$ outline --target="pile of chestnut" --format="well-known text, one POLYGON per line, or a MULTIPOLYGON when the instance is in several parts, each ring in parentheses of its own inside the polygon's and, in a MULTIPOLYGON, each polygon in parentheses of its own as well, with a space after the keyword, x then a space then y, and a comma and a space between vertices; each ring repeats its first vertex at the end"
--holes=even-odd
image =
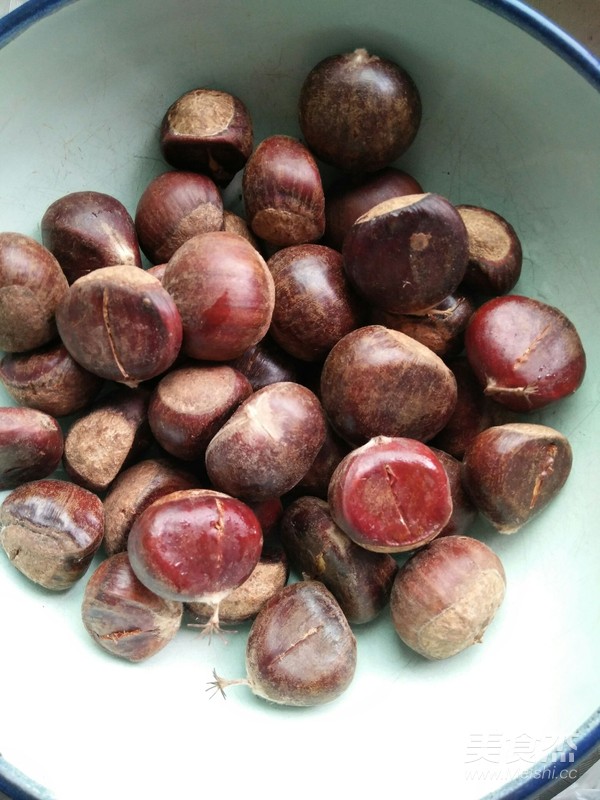
POLYGON ((19 406, 0 409, 0 488, 11 490, 0 509, 0 543, 14 567, 42 587, 63 592, 83 578, 100 547, 106 556, 86 582, 82 621, 99 646, 133 662, 154 655, 176 635, 186 609, 209 634, 251 618, 244 679, 231 681, 215 675, 215 689, 246 682, 255 693, 277 703, 309 705, 331 701, 347 688, 355 672, 357 649, 352 627, 370 622, 389 604, 394 628, 404 643, 428 659, 444 659, 479 641, 505 596, 505 571, 495 552, 468 532, 479 513, 501 533, 514 533, 551 502, 570 474, 572 455, 568 440, 555 429, 527 421, 527 415, 576 391, 585 373, 585 354, 575 327, 559 309, 511 292, 521 276, 522 246, 512 225, 492 210, 450 202, 393 165, 415 139, 421 119, 421 100, 413 80, 399 65, 361 50, 327 57, 309 72, 298 95, 301 139, 273 134, 254 147, 252 119, 243 101, 224 91, 200 87, 180 96, 165 113, 159 135, 167 169, 146 186, 133 218, 116 198, 91 190, 57 198, 42 217, 42 244, 20 233, 0 233, 0 380, 19 406), (224 207, 223 190, 241 170, 245 220, 224 207), (319 162, 336 169, 338 177, 324 190, 319 162))

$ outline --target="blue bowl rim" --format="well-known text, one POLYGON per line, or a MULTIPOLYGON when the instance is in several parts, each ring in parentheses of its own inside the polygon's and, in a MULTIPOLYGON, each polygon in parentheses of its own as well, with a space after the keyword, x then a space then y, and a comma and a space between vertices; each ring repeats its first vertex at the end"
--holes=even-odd
MULTIPOLYGON (((525 773, 499 789, 485 796, 482 800, 532 800, 541 790, 550 788, 553 783, 558 784, 561 768, 574 769, 593 754, 600 759, 600 708, 552 753, 554 758, 534 765, 525 773)), ((600 92, 600 60, 575 39, 544 15, 519 0, 470 0, 488 9, 514 24, 551 49, 600 92)), ((40 19, 61 8, 78 0, 29 0, 25 4, 10 12, 0 19, 0 48, 5 45, 40 19)), ((42 787, 38 786, 0 756, 0 789, 16 800, 49 800, 53 796, 42 787)))

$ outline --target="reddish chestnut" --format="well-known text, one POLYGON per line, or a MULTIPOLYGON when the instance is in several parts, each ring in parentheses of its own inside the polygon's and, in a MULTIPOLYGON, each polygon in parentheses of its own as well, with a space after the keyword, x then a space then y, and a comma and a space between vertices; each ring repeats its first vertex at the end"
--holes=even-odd
POLYGON ((142 266, 138 242, 133 220, 122 203, 110 195, 93 191, 79 191, 64 196, 54 201, 44 214, 41 224, 42 241, 57 259, 70 284, 80 277, 96 269, 117 264, 127 264, 138 267, 142 266))
POLYGON ((210 231, 221 230, 223 226, 223 202, 217 186, 209 177, 191 172, 175 171, 162 174, 153 179, 143 192, 138 203, 135 216, 135 224, 141 248, 149 260, 154 264, 166 263, 178 248, 186 241, 196 235, 210 231))
POLYGON ((324 194, 319 171, 313 156, 301 142, 289 136, 271 136, 260 143, 248 161, 243 176, 243 195, 247 219, 254 234, 268 243, 282 247, 305 243, 315 242, 322 237, 325 227, 324 194))
POLYGON ((67 280, 57 260, 47 249, 30 237, 15 233, 0 233, 0 349, 9 352, 23 352, 45 345, 57 337, 55 318, 56 309, 68 290, 67 280))
POLYGON ((503 566, 497 555, 484 543, 472 538, 463 536, 448 536, 437 539, 413 555, 397 574, 392 591, 390 604, 393 622, 397 633, 404 643, 426 658, 434 660, 451 657, 480 641, 504 599, 506 581, 503 566))
POLYGON ((401 552, 422 546, 440 533, 449 522, 452 511, 451 491, 447 474, 441 462, 429 447, 415 440, 397 437, 375 437, 366 444, 352 451, 342 460, 332 475, 328 496, 332 518, 347 535, 360 546, 375 552, 401 552))
POLYGON ((85 589, 81 611, 83 624, 90 635, 99 646, 112 654, 133 662, 138 662, 153 656, 162 649, 173 639, 180 627, 183 613, 182 603, 164 599, 149 591, 135 576, 126 553, 119 553, 103 561, 90 577, 85 589))
POLYGON ((362 323, 364 312, 361 304, 349 284, 345 275, 341 255, 333 249, 318 244, 307 244, 285 248, 276 252, 267 263, 275 282, 275 305, 270 330, 271 336, 282 348, 295 357, 305 361, 318 361, 323 359, 337 341, 362 323))
POLYGON ((183 321, 183 351, 192 358, 217 361, 236 359, 248 348, 260 341, 269 328, 273 311, 275 298, 273 279, 262 256, 242 236, 219 230, 194 237, 181 246, 168 263, 163 280, 164 286, 174 299, 183 321))
POLYGON ((63 342, 74 359, 87 370, 106 379, 132 386, 159 375, 172 365, 178 355, 182 339, 182 324, 180 315, 174 301, 158 280, 147 272, 127 265, 99 269, 77 280, 71 287, 57 310, 57 324, 63 342))
POLYGON ((545 425, 521 423, 510 423, 485 429, 472 441, 465 454, 462 469, 462 478, 465 488, 478 509, 500 533, 511 534, 518 530, 549 504, 562 488, 569 476, 572 464, 572 450, 567 438, 557 431, 545 425))
POLYGON ((228 92, 199 88, 187 92, 177 99, 166 112, 160 129, 160 143, 163 155, 167 162, 178 169, 204 173, 210 176, 219 186, 226 186, 237 172, 244 166, 252 151, 253 143, 253 128, 249 111, 240 99, 228 92))
POLYGON ((365 49, 358 49, 353 52, 329 56, 317 64, 306 77, 301 90, 299 105, 300 126, 307 144, 319 158, 345 171, 356 172, 371 172, 387 166, 405 152, 415 137, 421 121, 421 103, 419 93, 413 80, 405 70, 393 61, 370 54, 365 49))
POLYGON ((435 193, 400 196, 381 203, 356 220, 346 236, 343 248, 344 266, 351 282, 362 296, 371 304, 385 311, 396 314, 407 314, 424 311, 441 302, 456 290, 465 275, 468 251, 467 231, 460 215, 448 200, 435 193))
POLYGON ((40 411, 27 408, 6 407, 0 409, 0 490, 14 488, 22 483, 47 477, 58 467, 63 453, 63 437, 60 427, 54 418, 40 411))
POLYGON ((322 408, 317 398, 309 389, 294 383, 275 383, 258 390, 242 404, 213 438, 206 451, 206 467, 210 480, 216 488, 249 501, 257 501, 280 496, 291 489, 308 470, 324 442, 326 430, 322 408))
POLYGON ((451 372, 441 359, 426 347, 410 337, 382 326, 366 326, 346 335, 333 347, 324 364, 321 377, 321 399, 328 418, 336 431, 351 444, 361 444, 378 435, 407 437, 427 441, 442 429, 452 414, 456 400, 456 382, 451 372))
POLYGON ((583 381, 586 364, 585 352, 575 326, 560 310, 533 298, 513 295, 494 298, 482 305, 472 317, 465 336, 466 355, 487 396, 515 411, 528 411, 544 407, 573 393, 583 381))

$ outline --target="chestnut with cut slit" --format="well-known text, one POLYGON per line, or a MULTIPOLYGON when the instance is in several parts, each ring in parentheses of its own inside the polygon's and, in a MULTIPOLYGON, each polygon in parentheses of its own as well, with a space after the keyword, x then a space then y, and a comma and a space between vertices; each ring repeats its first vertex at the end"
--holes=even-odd
POLYGON ((59 466, 63 452, 63 435, 60 427, 53 417, 43 412, 34 409, 14 407, 2 407, 0 411, 0 490, 15 488, 22 483, 47 477, 59 466))
POLYGON ((564 435, 548 426, 530 423, 511 423, 488 428, 475 437, 465 453, 462 468, 462 479, 466 490, 481 513, 500 533, 511 534, 516 532, 549 504, 562 488, 570 473, 573 459, 571 446, 564 435))

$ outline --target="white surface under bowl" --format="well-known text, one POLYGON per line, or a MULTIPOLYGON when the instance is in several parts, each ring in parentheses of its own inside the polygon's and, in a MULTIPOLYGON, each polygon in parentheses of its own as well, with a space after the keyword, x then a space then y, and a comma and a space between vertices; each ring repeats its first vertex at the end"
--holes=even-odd
POLYGON ((334 704, 310 710, 278 709, 232 688, 225 703, 204 693, 214 666, 225 676, 241 676, 244 668, 244 633, 209 644, 187 629, 163 652, 139 666, 123 663, 98 650, 81 626, 78 614, 85 581, 60 596, 35 588, 0 557, 0 750, 3 756, 62 800, 143 797, 148 800, 170 797, 202 798, 211 790, 228 799, 248 793, 267 798, 394 796, 472 800, 488 795, 517 800, 556 786, 561 771, 579 763, 600 743, 600 539, 597 512, 600 346, 597 328, 600 311, 600 64, 517 2, 376 0, 372 3, 268 0, 112 0, 34 1, 0 24, 0 228, 39 236, 39 221, 51 201, 72 190, 93 189, 117 196, 132 212, 148 179, 166 169, 157 144, 157 129, 166 107, 185 90, 202 85, 231 91, 245 100, 256 122, 256 141, 271 133, 298 135, 296 103, 303 76, 324 55, 361 47, 396 60, 410 71, 423 95, 424 119, 418 137, 400 164, 426 187, 456 202, 486 205, 508 218, 521 236, 525 255, 523 275, 515 290, 560 307, 578 327, 589 359, 585 383, 575 395, 537 416, 569 436, 574 452, 574 470, 564 490, 548 509, 514 537, 503 537, 480 525, 475 532, 502 557, 508 576, 507 598, 483 643, 445 662, 428 663, 401 645, 387 615, 358 633, 359 667, 352 688, 334 704))

